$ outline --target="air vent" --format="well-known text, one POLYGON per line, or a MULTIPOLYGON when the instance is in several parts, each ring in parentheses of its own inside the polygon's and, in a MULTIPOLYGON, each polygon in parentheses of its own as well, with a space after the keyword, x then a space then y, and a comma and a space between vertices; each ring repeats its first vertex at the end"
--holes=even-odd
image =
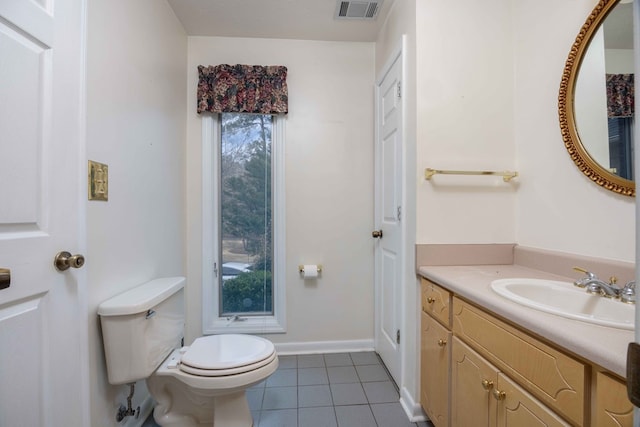
POLYGON ((375 20, 377 16, 383 0, 359 1, 355 0, 347 1, 342 1, 338 0, 337 5, 335 19, 375 20))

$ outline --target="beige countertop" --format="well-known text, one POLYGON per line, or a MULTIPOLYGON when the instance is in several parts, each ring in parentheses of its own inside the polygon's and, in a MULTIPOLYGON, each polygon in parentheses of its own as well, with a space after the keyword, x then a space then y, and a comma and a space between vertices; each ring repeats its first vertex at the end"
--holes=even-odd
POLYGON ((420 267, 418 271, 420 275, 437 283, 466 299, 477 304, 498 315, 503 317, 577 355, 622 377, 626 377, 626 355, 628 343, 634 341, 634 331, 626 330, 592 324, 547 313, 515 303, 500 296, 491 289, 490 285, 493 280, 508 278, 527 278, 557 280, 571 282, 576 278, 564 277, 517 265, 478 265, 474 266, 430 266, 420 267))

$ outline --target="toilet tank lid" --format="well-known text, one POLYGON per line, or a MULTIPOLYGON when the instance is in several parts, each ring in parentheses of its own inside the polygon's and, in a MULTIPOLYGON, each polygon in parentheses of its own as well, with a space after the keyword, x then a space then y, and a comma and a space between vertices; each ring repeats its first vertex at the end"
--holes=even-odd
POLYGON ((160 278, 152 280, 122 293, 115 296, 101 303, 98 308, 98 315, 103 316, 108 316, 129 315, 144 312, 152 308, 184 287, 185 277, 170 277, 168 278, 160 278))

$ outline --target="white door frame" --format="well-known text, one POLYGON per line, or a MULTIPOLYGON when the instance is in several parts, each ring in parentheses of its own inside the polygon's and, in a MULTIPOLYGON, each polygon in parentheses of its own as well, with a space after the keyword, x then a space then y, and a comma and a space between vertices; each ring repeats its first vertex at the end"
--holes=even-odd
MULTIPOLYGON (((398 60, 400 67, 401 82, 405 82, 405 51, 406 37, 403 36, 400 44, 393 52, 376 80, 375 89, 375 156, 374 165, 375 177, 374 192, 375 196, 374 213, 374 225, 378 228, 382 221, 382 213, 379 207, 379 202, 383 184, 381 178, 381 160, 378 155, 378 146, 381 142, 379 113, 380 107, 378 100, 380 95, 380 86, 387 75, 398 60)), ((399 378, 395 378, 397 385, 401 390, 405 371, 404 355, 408 336, 405 332, 405 312, 404 307, 405 293, 404 289, 406 284, 403 273, 399 286, 396 309, 399 314, 399 328, 404 337, 401 336, 398 353, 399 363, 399 378)), ((376 244, 374 258, 375 307, 374 320, 374 347, 378 350, 381 337, 381 332, 379 326, 379 317, 381 313, 381 299, 382 295, 381 280, 381 267, 378 262, 380 246, 376 244)), ((404 94, 401 94, 400 100, 402 112, 400 120, 402 155, 400 166, 400 173, 402 184, 402 195, 401 205, 404 211, 407 205, 406 200, 406 171, 405 144, 405 109, 406 104, 404 94)), ((401 234, 400 265, 404 266, 407 254, 405 249, 406 245, 407 221, 405 221, 406 215, 402 213, 403 218, 400 222, 401 234)), ((404 90, 404 84, 400 90, 404 90)))

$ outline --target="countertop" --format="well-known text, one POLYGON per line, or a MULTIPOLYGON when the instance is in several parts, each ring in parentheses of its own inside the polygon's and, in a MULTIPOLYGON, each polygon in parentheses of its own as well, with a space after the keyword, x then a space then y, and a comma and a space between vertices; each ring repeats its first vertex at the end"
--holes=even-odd
POLYGON ((526 278, 556 280, 570 282, 575 279, 517 265, 478 265, 474 266, 424 266, 417 269, 420 275, 439 284, 460 296, 542 337, 571 352, 624 378, 626 374, 626 355, 628 343, 634 340, 633 331, 592 324, 547 313, 515 303, 496 294, 490 287, 492 280, 508 278, 526 278))

